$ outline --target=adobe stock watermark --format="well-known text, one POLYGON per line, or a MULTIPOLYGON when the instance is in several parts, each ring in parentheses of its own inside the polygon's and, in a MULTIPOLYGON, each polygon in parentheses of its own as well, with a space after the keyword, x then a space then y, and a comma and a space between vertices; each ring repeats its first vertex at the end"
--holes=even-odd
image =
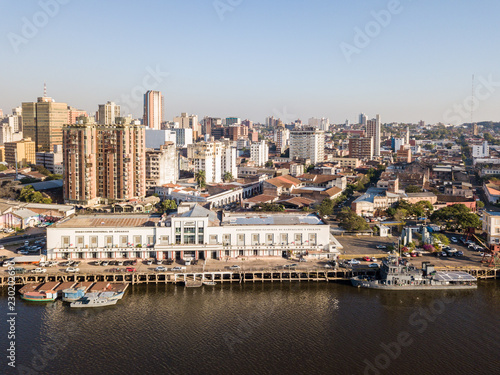
POLYGON ((139 109, 142 114, 144 95, 147 91, 156 89, 170 74, 170 73, 163 71, 158 63, 155 68, 148 66, 146 68, 146 73, 142 79, 141 84, 136 85, 131 89, 129 94, 122 94, 120 99, 114 100, 114 102, 119 103, 122 116, 131 113, 135 110, 139 109))
POLYGON ((19 53, 21 46, 28 44, 28 42, 37 36, 40 30, 47 26, 50 20, 58 15, 62 6, 67 4, 72 0, 41 0, 37 2, 41 10, 36 11, 31 17, 22 17, 21 20, 22 24, 20 34, 12 32, 7 33, 7 37, 15 53, 19 53))
POLYGON ((422 307, 417 311, 410 315, 408 324, 412 327, 416 328, 416 332, 402 331, 397 334, 395 341, 387 343, 381 343, 380 346, 383 351, 372 360, 366 359, 363 362, 365 366, 363 375, 379 375, 384 371, 388 369, 392 362, 396 360, 404 353, 404 349, 407 348, 413 344, 415 335, 421 335, 426 331, 430 323, 436 322, 436 319, 446 311, 447 306, 455 301, 455 297, 448 298, 444 297, 433 301, 426 307, 422 307))
POLYGON ((444 112, 443 116, 444 122, 457 125, 464 123, 468 119, 470 119, 471 113, 479 109, 480 103, 489 99, 500 85, 500 81, 494 81, 491 73, 487 78, 480 76, 477 84, 475 84, 473 95, 468 96, 460 103, 456 103, 449 109, 444 112))
POLYGON ((283 111, 281 111, 277 109, 273 109, 273 114, 285 124, 293 123, 297 119, 297 115, 292 113, 289 113, 286 106, 284 106, 282 110, 283 111))
POLYGON ((236 8, 237 7, 242 4, 243 0, 215 0, 212 4, 221 22, 225 20, 225 14, 228 12, 233 12, 236 8))
POLYGON ((379 11, 372 11, 370 12, 372 19, 366 23, 363 28, 355 27, 354 30, 354 37, 352 43, 341 42, 339 46, 348 64, 352 61, 353 55, 359 55, 364 48, 368 47, 373 39, 379 36, 383 29, 389 26, 394 15, 400 14, 403 10, 403 6, 399 0, 390 0, 387 4, 386 8, 379 11))

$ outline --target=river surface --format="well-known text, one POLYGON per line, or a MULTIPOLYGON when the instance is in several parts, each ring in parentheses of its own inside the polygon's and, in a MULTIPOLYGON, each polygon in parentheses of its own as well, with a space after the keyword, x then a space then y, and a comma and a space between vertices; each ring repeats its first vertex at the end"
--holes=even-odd
POLYGON ((60 301, 47 304, 29 303, 16 298, 15 370, 7 365, 7 290, 0 291, 0 311, 2 315, 0 338, 2 353, 0 374, 86 374, 321 374, 498 374, 500 367, 500 281, 481 282, 476 291, 459 291, 397 292, 357 289, 346 284, 328 283, 238 284, 186 288, 182 286, 146 285, 129 287, 125 296, 116 306, 97 309, 73 310, 60 301))

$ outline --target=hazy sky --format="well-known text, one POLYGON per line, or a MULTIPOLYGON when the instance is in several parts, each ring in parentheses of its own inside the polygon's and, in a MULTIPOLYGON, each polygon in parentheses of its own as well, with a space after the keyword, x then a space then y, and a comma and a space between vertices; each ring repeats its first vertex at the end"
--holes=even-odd
POLYGON ((148 89, 160 90, 165 95, 166 120, 182 112, 221 117, 235 116, 261 122, 270 114, 288 121, 296 118, 329 117, 331 122, 357 121, 359 112, 365 112, 369 118, 380 112, 383 122, 445 122, 460 123, 470 121, 470 106, 474 107, 474 121, 487 120, 500 121, 500 28, 498 24, 500 1, 430 0, 353 1, 325 0, 184 0, 147 1, 107 0, 48 0, 34 1, 0 0, 2 19, 0 26, 0 61, 1 73, 0 107, 7 113, 24 101, 35 101, 43 92, 43 82, 47 83, 49 97, 93 113, 99 104, 113 99, 135 116, 142 117, 142 94, 148 89), (476 102, 470 100, 472 73, 476 78, 476 102))

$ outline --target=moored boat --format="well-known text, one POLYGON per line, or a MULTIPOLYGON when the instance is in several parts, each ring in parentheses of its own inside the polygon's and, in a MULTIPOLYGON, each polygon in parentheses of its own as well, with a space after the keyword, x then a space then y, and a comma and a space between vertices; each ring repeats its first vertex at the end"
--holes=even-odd
POLYGON ((215 281, 203 281, 203 285, 213 286, 217 284, 215 281))
POLYGON ((83 297, 77 301, 71 303, 69 307, 76 308, 88 308, 101 307, 115 305, 118 301, 118 299, 113 299, 106 295, 106 291, 102 293, 88 293, 83 297))
POLYGON ((392 256, 383 261, 379 271, 375 277, 365 276, 359 276, 351 278, 352 285, 357 287, 388 290, 426 290, 477 289, 477 278, 466 272, 460 271, 436 271, 430 262, 422 262, 422 268, 419 269, 412 265, 407 263, 404 264, 398 257, 392 256))
POLYGON ((48 291, 39 291, 27 292, 21 295, 21 299, 29 301, 34 302, 50 302, 54 301, 57 297, 57 292, 55 292, 50 290, 48 291))

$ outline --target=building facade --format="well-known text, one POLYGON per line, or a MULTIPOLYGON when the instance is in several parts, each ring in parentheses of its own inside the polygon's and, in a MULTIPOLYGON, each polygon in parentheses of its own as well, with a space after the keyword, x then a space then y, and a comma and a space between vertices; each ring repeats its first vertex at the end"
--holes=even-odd
POLYGON ((111 203, 144 197, 146 192, 145 175, 145 134, 143 125, 101 125, 92 123, 90 124, 77 124, 65 126, 64 131, 63 163, 64 167, 64 198, 66 203, 89 205, 100 203, 111 203))
POLYGON ((22 140, 14 142, 8 142, 4 143, 5 151, 5 160, 8 164, 15 165, 16 161, 22 165, 35 164, 36 160, 35 151, 35 143, 29 138, 27 138, 22 140))
POLYGON ((373 138, 374 150, 373 148, 374 156, 376 156, 377 157, 381 155, 380 153, 381 135, 381 121, 380 116, 378 113, 375 118, 367 121, 367 136, 373 138))
POLYGON ((148 149, 146 152, 146 186, 147 192, 153 194, 155 191, 155 187, 170 183, 175 184, 179 178, 178 158, 176 146, 173 142, 167 142, 161 146, 159 150, 148 149))
POLYGON ((295 252, 317 251, 333 257, 337 252, 335 245, 331 245, 329 225, 324 224, 315 214, 247 214, 241 215, 229 213, 218 219, 216 213, 195 205, 187 211, 166 217, 143 215, 124 216, 120 215, 108 215, 92 216, 80 215, 51 226, 47 231, 47 259, 121 259, 125 258, 188 259, 223 259, 227 257, 283 257, 295 252), (124 219, 129 224, 123 225, 124 219))
POLYGON ((54 145, 62 144, 62 128, 68 121, 68 107, 66 103, 56 103, 50 97, 39 97, 36 103, 22 103, 22 120, 23 136, 31 138, 35 143, 36 151, 44 151, 48 152, 52 151, 54 145))
POLYGON ((156 91, 148 90, 144 96, 144 106, 143 123, 147 128, 152 129, 160 130, 163 119, 164 97, 162 96, 160 91, 156 91))
POLYGON ((300 158, 305 159, 310 159, 312 164, 323 162, 324 158, 325 138, 324 131, 312 128, 307 128, 302 130, 292 130, 290 133, 290 159, 300 158))
POLYGON ((116 118, 120 117, 120 106, 113 102, 108 102, 105 104, 99 105, 98 108, 96 122, 101 125, 114 125, 116 121, 116 118))
POLYGON ((250 160, 254 162, 256 166, 263 166, 269 159, 269 148, 266 142, 267 141, 262 140, 261 142, 256 142, 251 144, 250 149, 250 160))
POLYGON ((361 160, 369 160, 373 159, 374 152, 373 141, 373 137, 362 137, 358 138, 349 138, 349 154, 350 158, 361 160))

